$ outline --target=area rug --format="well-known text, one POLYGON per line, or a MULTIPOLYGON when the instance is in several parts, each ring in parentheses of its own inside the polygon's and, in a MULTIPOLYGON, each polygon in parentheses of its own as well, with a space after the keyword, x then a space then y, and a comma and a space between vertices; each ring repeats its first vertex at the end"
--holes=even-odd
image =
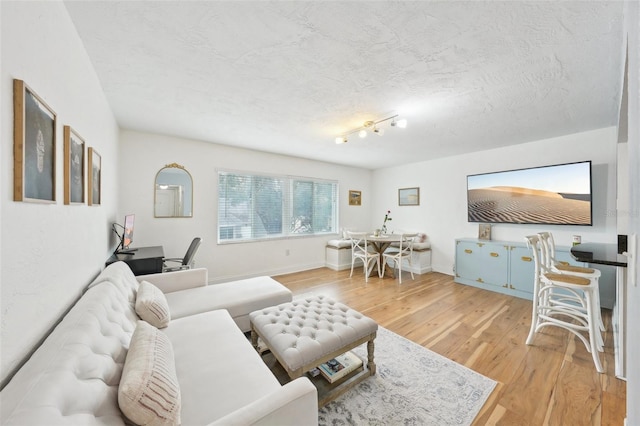
MULTIPOLYGON (((496 382, 386 329, 379 327, 375 345, 375 360, 377 367, 376 375, 368 378, 340 397, 319 410, 319 425, 470 425, 495 387, 496 382)), ((366 344, 351 350, 366 361, 366 344)))

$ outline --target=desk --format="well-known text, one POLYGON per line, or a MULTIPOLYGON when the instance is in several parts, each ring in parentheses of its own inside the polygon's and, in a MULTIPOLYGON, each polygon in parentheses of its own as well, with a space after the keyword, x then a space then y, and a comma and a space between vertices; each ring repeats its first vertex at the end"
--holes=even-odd
POLYGON ((614 340, 614 345, 615 373, 617 378, 625 379, 626 369, 626 361, 625 357, 626 345, 626 278, 627 256, 618 253, 618 248, 616 244, 593 243, 586 243, 573 246, 570 250, 572 257, 579 261, 595 264, 611 265, 616 267, 616 297, 614 303, 612 315, 612 321, 614 340))
MULTIPOLYGON (((380 267, 382 267, 383 261, 383 253, 392 243, 396 242, 400 242, 402 238, 402 234, 385 234, 377 237, 373 235, 367 235, 367 240, 372 246, 379 256, 380 267)), ((369 274, 372 271, 368 271, 369 274)))
POLYGON ((153 246, 151 247, 140 247, 135 250, 133 254, 114 254, 106 261, 106 265, 119 261, 123 261, 128 264, 135 276, 162 272, 163 266, 164 252, 162 246, 153 246))

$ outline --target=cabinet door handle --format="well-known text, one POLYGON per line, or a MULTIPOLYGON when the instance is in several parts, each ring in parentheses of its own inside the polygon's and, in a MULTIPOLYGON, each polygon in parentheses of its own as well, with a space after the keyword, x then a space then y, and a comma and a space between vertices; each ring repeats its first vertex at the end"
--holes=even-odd
POLYGON ((465 249, 464 252, 468 254, 471 254, 472 252, 472 250, 470 249, 465 249))
POLYGON ((499 254, 495 252, 491 252, 490 255, 492 257, 499 257, 499 254))
POLYGON ((523 256, 522 255, 521 260, 527 262, 531 262, 532 260, 532 258, 527 256, 523 256))

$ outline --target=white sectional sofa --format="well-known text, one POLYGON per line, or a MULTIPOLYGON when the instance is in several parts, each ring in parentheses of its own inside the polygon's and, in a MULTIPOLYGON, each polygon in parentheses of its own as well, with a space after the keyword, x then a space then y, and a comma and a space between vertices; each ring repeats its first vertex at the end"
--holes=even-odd
POLYGON ((133 375, 136 366, 127 354, 139 351, 138 336, 149 330, 164 351, 160 361, 165 362, 166 371, 175 375, 177 405, 173 404, 168 409, 178 411, 178 419, 154 421, 147 424, 205 425, 209 424, 236 425, 268 424, 275 425, 317 425, 317 391, 309 380, 303 377, 282 386, 266 366, 241 329, 249 312, 259 305, 270 306, 274 300, 291 299, 291 294, 268 276, 220 285, 206 286, 207 270, 195 270, 139 277, 164 291, 171 315, 168 326, 158 329, 140 320, 135 308, 141 285, 126 264, 119 262, 108 266, 95 280, 54 330, 0 393, 0 425, 119 425, 132 423, 121 411, 123 386, 133 375), (229 301, 230 310, 225 309, 225 300, 229 301))

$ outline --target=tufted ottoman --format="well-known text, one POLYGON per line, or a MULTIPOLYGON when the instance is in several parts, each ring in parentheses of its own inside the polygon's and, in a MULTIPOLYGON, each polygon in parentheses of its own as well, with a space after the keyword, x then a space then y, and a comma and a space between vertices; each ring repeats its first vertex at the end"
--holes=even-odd
POLYGON ((375 321, 352 309, 325 296, 313 296, 263 309, 250 313, 252 343, 256 348, 259 337, 293 380, 321 364, 366 342, 368 358, 367 368, 344 382, 338 382, 338 385, 324 396, 319 393, 321 406, 334 399, 348 389, 371 375, 375 374, 376 368, 374 361, 374 342, 378 326, 375 321))

